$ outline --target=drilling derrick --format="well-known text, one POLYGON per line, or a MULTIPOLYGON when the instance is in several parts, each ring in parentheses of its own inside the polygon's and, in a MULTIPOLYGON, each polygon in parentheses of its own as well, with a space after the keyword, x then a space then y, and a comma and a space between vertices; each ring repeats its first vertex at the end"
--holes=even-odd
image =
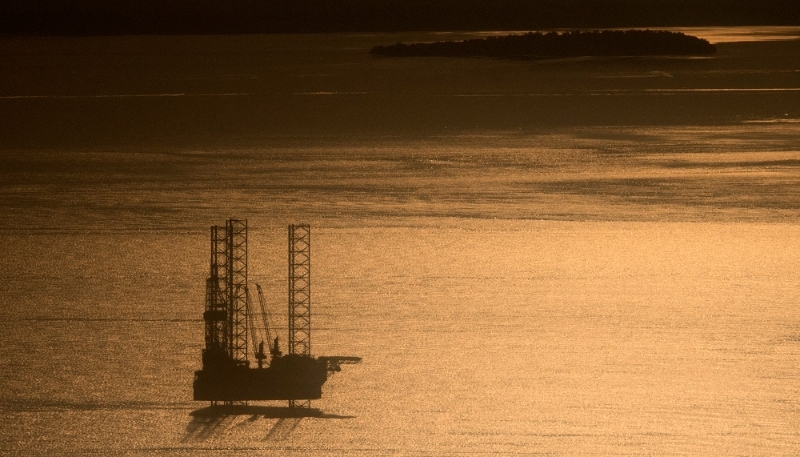
POLYGON ((248 290, 247 221, 230 219, 224 227, 216 226, 211 227, 210 272, 207 280, 204 318, 205 328, 205 347, 202 354, 203 368, 195 372, 194 386, 194 399, 228 404, 252 400, 289 400, 290 407, 309 407, 311 399, 321 398, 321 387, 331 373, 342 370, 340 365, 361 362, 359 357, 312 357, 311 352, 311 316, 310 225, 289 225, 288 315, 289 353, 283 356, 278 345, 278 338, 271 344, 264 297, 259 286, 259 303, 262 312, 263 334, 267 339, 271 357, 267 366, 263 338, 259 344, 248 290), (257 368, 251 368, 248 356, 248 335, 253 342, 253 355, 257 361, 257 368))
POLYGON ((229 329, 230 329, 229 312, 228 279, 227 244, 226 229, 218 226, 211 226, 211 243, 210 274, 206 282, 206 294, 204 318, 205 324, 205 340, 206 346, 203 352, 203 366, 211 368, 224 365, 231 359, 229 329))
POLYGON ((228 324, 230 328, 229 353, 231 359, 235 361, 237 365, 247 365, 247 330, 248 300, 247 277, 247 221, 237 220, 228 220, 226 225, 227 245, 228 276, 229 318, 228 324))

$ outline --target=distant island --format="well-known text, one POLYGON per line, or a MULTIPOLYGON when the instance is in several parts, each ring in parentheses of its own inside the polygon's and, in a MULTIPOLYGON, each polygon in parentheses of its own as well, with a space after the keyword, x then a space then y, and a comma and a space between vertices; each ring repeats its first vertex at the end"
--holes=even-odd
POLYGON ((535 59, 592 56, 661 56, 674 55, 678 56, 714 54, 717 48, 704 39, 675 32, 651 30, 606 30, 604 31, 581 31, 516 34, 460 41, 450 41, 426 43, 397 43, 393 45, 377 46, 370 50, 370 54, 391 57, 413 57, 428 56, 451 57, 482 57, 528 59, 535 59))

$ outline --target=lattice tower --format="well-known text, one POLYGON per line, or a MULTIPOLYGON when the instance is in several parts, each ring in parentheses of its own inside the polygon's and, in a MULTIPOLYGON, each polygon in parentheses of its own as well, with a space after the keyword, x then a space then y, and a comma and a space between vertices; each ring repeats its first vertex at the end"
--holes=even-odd
POLYGON ((288 265, 289 269, 289 298, 288 302, 289 308, 289 353, 294 354, 311 356, 311 263, 310 258, 311 252, 310 225, 290 225, 288 237, 289 245, 288 251, 289 255, 288 265))
POLYGON ((207 280, 206 295, 205 333, 206 349, 217 355, 228 354, 228 321, 226 317, 228 313, 228 265, 226 251, 226 237, 224 228, 212 225, 210 239, 211 245, 210 274, 207 280))
POLYGON ((248 327, 247 323, 248 307, 247 234, 247 220, 227 220, 227 245, 229 316, 230 336, 229 345, 229 357, 238 363, 247 363, 247 336, 248 327))

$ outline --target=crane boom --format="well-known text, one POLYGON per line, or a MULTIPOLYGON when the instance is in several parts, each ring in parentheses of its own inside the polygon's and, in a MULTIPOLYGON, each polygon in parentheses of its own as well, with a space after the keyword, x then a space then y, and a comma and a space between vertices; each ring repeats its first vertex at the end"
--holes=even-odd
POLYGON ((261 312, 262 325, 265 330, 267 341, 270 342, 272 341, 269 322, 269 315, 267 310, 266 303, 261 286, 257 283, 256 285, 258 296, 261 312))

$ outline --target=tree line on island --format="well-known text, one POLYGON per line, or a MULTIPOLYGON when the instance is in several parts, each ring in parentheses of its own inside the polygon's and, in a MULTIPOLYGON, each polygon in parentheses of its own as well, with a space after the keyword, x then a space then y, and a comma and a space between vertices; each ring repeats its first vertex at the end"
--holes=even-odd
POLYGON ((607 30, 603 31, 580 31, 516 34, 456 41, 383 45, 372 48, 370 53, 377 56, 398 57, 418 57, 422 56, 461 57, 526 58, 530 59, 589 56, 630 56, 703 55, 715 53, 717 48, 704 39, 676 32, 651 30, 607 30))

